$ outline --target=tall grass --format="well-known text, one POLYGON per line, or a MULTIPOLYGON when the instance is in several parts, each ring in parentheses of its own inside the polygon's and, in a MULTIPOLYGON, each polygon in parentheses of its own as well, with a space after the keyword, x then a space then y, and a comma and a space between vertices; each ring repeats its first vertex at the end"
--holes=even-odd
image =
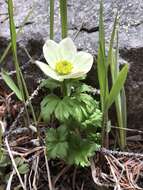
MULTIPOLYGON (((124 87, 123 87, 120 92, 115 101, 115 104, 117 116, 117 122, 119 129, 119 136, 118 141, 121 149, 124 150, 126 146, 126 130, 125 130, 127 127, 127 117, 126 102, 126 98, 125 91, 124 87)), ((111 65, 110 67, 112 79, 112 83, 114 84, 116 80, 119 73, 119 65, 118 56, 119 52, 118 43, 118 30, 117 32, 117 36, 116 51, 114 52, 112 52, 112 59, 110 65, 111 65)))
MULTIPOLYGON (((122 113, 122 115, 119 115, 119 109, 121 106, 121 102, 119 101, 119 97, 120 93, 124 86, 128 71, 128 65, 126 65, 121 69, 122 70, 117 72, 117 64, 118 66, 117 58, 115 59, 114 53, 114 49, 113 47, 116 30, 117 20, 117 14, 114 23, 113 29, 110 41, 109 52, 108 50, 108 54, 106 57, 105 48, 105 35, 103 15, 103 4, 102 0, 100 2, 100 8, 99 29, 99 46, 98 51, 97 66, 98 76, 100 88, 100 92, 101 106, 103 114, 102 129, 102 146, 107 147, 108 147, 109 142, 108 132, 109 134, 108 117, 109 110, 113 103, 116 102, 116 106, 118 121, 118 123, 121 123, 124 117, 125 118, 126 117, 126 113, 122 113), (108 77, 109 67, 111 68, 112 82, 111 90, 109 91, 108 83, 109 85, 108 77)), ((120 127, 124 125, 119 125, 120 131, 120 136, 125 136, 124 131, 120 129, 122 128, 120 127)), ((122 146, 120 147, 125 147, 125 139, 124 141, 122 137, 121 142, 122 146)), ((116 58, 118 53, 116 49, 116 58)))
MULTIPOLYGON (((9 45, 7 49, 11 47, 10 46, 12 47, 13 58, 14 60, 14 64, 16 71, 17 85, 15 84, 8 74, 8 73, 3 70, 2 73, 3 78, 4 80, 7 84, 15 93, 20 100, 23 101, 24 105, 25 105, 25 101, 29 99, 29 96, 26 84, 19 65, 17 53, 17 47, 16 40, 17 36, 16 31, 14 20, 13 7, 13 2, 12 0, 8 0, 8 7, 9 21, 10 31, 11 39, 11 43, 9 45)), ((33 107, 30 101, 30 106, 34 121, 36 124, 36 118, 33 107)), ((26 106, 25 106, 25 110, 26 112, 27 118, 30 124, 29 117, 28 111, 26 106)), ((29 17, 30 12, 26 18, 29 17)), ((20 29, 19 33, 21 31, 20 29)))

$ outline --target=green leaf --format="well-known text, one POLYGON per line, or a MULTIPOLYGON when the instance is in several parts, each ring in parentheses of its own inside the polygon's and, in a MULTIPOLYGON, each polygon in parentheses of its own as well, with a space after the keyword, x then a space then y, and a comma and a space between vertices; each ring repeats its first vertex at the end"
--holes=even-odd
POLYGON ((64 126, 60 126, 59 128, 55 129, 52 128, 47 130, 46 137, 46 142, 47 156, 50 158, 65 158, 67 154, 68 146, 67 138, 68 136, 68 131, 66 127, 64 126))
POLYGON ((70 136, 69 141, 69 151, 67 157, 67 159, 66 157, 68 163, 71 164, 79 165, 83 167, 85 166, 89 166, 90 162, 89 163, 89 158, 95 154, 95 152, 99 147, 98 145, 92 142, 87 140, 88 139, 82 139, 78 136, 73 134, 73 135, 70 136))
POLYGON ((49 121, 51 116, 54 112, 59 102, 61 101, 59 97, 54 95, 49 95, 47 96, 42 100, 41 105, 41 115, 45 121, 49 121))
POLYGON ((96 129, 101 127, 102 119, 102 114, 100 110, 98 109, 96 109, 90 116, 89 114, 89 118, 88 116, 85 121, 82 122, 82 124, 85 130, 85 128, 94 127, 92 126, 96 127, 96 129))
POLYGON ((29 165, 26 163, 21 164, 18 168, 18 170, 20 174, 24 174, 28 173, 29 169, 29 165))
POLYGON ((101 51, 101 47, 99 47, 98 54, 97 63, 98 77, 100 88, 100 95, 102 106, 102 111, 104 106, 105 93, 106 83, 105 85, 106 77, 106 71, 105 64, 102 58, 103 56, 103 55, 101 51))
POLYGON ((105 58, 105 39, 104 26, 104 22, 103 17, 104 19, 103 12, 103 4, 102 0, 100 0, 100 10, 99 25, 99 34, 100 46, 102 50, 103 58, 104 60, 105 58))
POLYGON ((13 14, 14 16, 13 11, 13 1, 12 0, 8 0, 8 7, 9 19, 10 29, 11 37, 12 47, 14 55, 15 56, 16 55, 17 57, 17 53, 16 40, 16 30, 14 21, 14 17, 13 14))
POLYGON ((117 12, 114 22, 113 28, 111 36, 109 49, 107 62, 108 64, 108 65, 112 63, 112 54, 113 48, 115 37, 117 24, 118 18, 117 20, 118 16, 118 12, 117 12))
POLYGON ((85 93, 82 93, 77 97, 79 101, 83 102, 87 105, 90 105, 92 101, 93 103, 94 101, 94 100, 92 96, 85 93))
POLYGON ((85 84, 81 84, 76 90, 76 93, 81 93, 88 92, 92 92, 93 90, 94 89, 90 86, 85 84))
POLYGON ((108 110, 117 97, 119 93, 123 87, 124 84, 127 77, 128 69, 128 65, 125 65, 119 73, 119 74, 114 84, 111 89, 110 93, 106 101, 106 109, 108 110))
POLYGON ((23 159, 20 157, 16 157, 15 160, 16 165, 19 166, 23 164, 24 163, 24 159, 23 159))
POLYGON ((46 141, 49 142, 65 141, 66 141, 67 135, 68 135, 68 131, 66 127, 63 125, 62 125, 56 129, 54 128, 50 128, 47 130, 46 137, 46 141))
MULTIPOLYGON (((119 128, 119 144, 121 149, 122 149, 123 151, 126 146, 126 134, 125 130, 122 130, 122 128, 126 128, 127 127, 127 123, 126 106, 126 98, 125 94, 124 85, 120 92, 115 101, 116 110, 118 126, 119 128)), ((114 84, 117 77, 119 73, 119 69, 118 56, 119 52, 118 41, 118 30, 117 32, 116 49, 115 51, 112 51, 111 56, 110 66, 112 77, 112 83, 114 84)))
POLYGON ((22 93, 21 92, 16 85, 12 79, 6 71, 2 70, 2 77, 5 82, 14 93, 15 93, 19 100, 23 101, 22 93))
POLYGON ((83 108, 84 106, 84 108, 88 114, 92 114, 96 109, 97 107, 98 109, 98 105, 99 106, 97 101, 90 95, 83 93, 82 93, 77 97, 77 101, 78 99, 79 101, 82 106, 83 108))
POLYGON ((50 89, 52 91, 56 88, 61 86, 61 83, 57 81, 50 78, 48 79, 44 79, 40 85, 42 87, 44 87, 50 89))
POLYGON ((55 110, 55 116, 59 121, 63 121, 62 122, 67 120, 70 116, 72 112, 71 108, 70 104, 71 106, 71 99, 69 97, 65 97, 60 101, 59 101, 57 106, 55 110))
POLYGON ((54 159, 56 158, 60 158, 64 159, 66 157, 68 148, 68 143, 66 142, 59 142, 55 143, 47 143, 46 145, 47 151, 47 155, 48 157, 54 159))
POLYGON ((104 18, 103 13, 103 2, 104 1, 100 0, 100 9, 99 26, 99 46, 98 50, 97 65, 98 77, 100 88, 100 95, 102 111, 104 111, 105 103, 105 101, 108 96, 109 92, 108 85, 108 66, 106 58, 105 49, 105 36, 104 25, 103 16, 104 18))
POLYGON ((61 126, 57 128, 58 139, 60 139, 60 141, 66 141, 67 139, 68 134, 68 130, 66 126, 62 125, 61 126))
POLYGON ((2 154, 2 156, 0 160, 0 168, 4 168, 8 166, 9 165, 11 165, 11 162, 9 158, 6 154, 2 154))

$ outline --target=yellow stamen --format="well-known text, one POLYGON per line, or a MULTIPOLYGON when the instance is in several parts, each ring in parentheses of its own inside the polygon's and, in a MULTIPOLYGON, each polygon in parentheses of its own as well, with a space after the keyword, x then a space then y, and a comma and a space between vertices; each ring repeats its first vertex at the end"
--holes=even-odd
POLYGON ((59 73, 61 75, 67 75, 67 74, 71 73, 72 69, 73 69, 73 65, 68 61, 64 60, 62 60, 58 62, 57 61, 55 69, 57 73, 59 73))

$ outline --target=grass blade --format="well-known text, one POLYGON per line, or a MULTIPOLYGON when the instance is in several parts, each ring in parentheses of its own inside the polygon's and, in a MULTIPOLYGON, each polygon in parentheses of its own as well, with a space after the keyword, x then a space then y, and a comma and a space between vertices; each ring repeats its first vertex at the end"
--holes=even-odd
POLYGON ((23 101, 23 98, 21 92, 16 85, 12 79, 6 71, 2 70, 2 77, 5 82, 14 93, 15 93, 19 100, 23 101))
POLYGON ((17 54, 17 50, 16 37, 16 30, 14 21, 13 6, 13 2, 12 0, 8 0, 8 10, 9 18, 10 32, 11 36, 12 50, 14 60, 14 64, 16 69, 16 74, 18 85, 19 90, 20 88, 22 95, 23 93, 23 98, 24 100, 24 95, 23 88, 20 76, 19 69, 20 71, 19 67, 17 54))
MULTIPOLYGON (((25 102, 25 97, 24 93, 26 94, 26 98, 29 99, 29 96, 26 84, 23 77, 22 73, 19 66, 17 54, 17 50, 16 37, 16 30, 14 21, 13 8, 13 2, 12 0, 8 0, 8 7, 9 19, 10 31, 11 37, 12 49, 14 61, 15 69, 16 67, 16 74, 18 85, 19 90, 21 91, 22 97, 23 102, 25 102)), ((33 110, 32 104, 30 102, 30 105, 33 116, 35 122, 36 124, 36 119, 35 114, 33 110)), ((26 116, 27 114, 27 118, 29 121, 29 116, 28 111, 25 105, 26 116)))
POLYGON ((106 77, 106 72, 105 65, 103 59, 102 60, 103 55, 102 50, 100 45, 98 52, 97 65, 98 74, 98 78, 100 87, 100 95, 102 107, 102 111, 104 110, 105 98, 105 87, 106 83, 105 85, 106 77))
MULTIPOLYGON (((118 131, 119 133, 119 139, 118 139, 120 147, 123 151, 126 146, 126 131, 122 129, 125 128, 126 128, 127 123, 126 114, 126 99, 125 95, 124 86, 123 87, 119 93, 116 99, 115 100, 115 104, 117 117, 117 121, 119 129, 118 131)), ((112 79, 113 86, 114 85, 117 78, 119 74, 119 70, 118 57, 119 53, 118 42, 118 31, 116 30, 117 20, 117 14, 114 23, 113 31, 111 36, 110 47, 108 59, 108 63, 110 64, 110 67, 112 79), (115 37, 115 33, 117 35, 116 50, 115 52, 113 49, 113 45, 115 37)))
MULTIPOLYGON (((117 12, 114 22, 113 28, 110 41, 109 49, 107 61, 108 65, 111 63, 112 63, 112 55, 113 47, 115 39, 116 30, 118 18, 118 12, 117 12)), ((113 66, 114 66, 114 64, 110 65, 113 66)))
POLYGON ((105 46, 105 36, 104 29, 103 12, 103 4, 102 0, 100 2, 100 10, 99 27, 99 43, 98 54, 97 63, 98 77, 100 86, 101 96, 100 95, 102 107, 102 111, 104 111, 104 107, 106 98, 107 95, 108 97, 108 80, 107 76, 108 68, 106 64, 105 46))
POLYGON ((104 19, 103 12, 103 4, 102 0, 100 2, 100 10, 99 25, 99 37, 100 45, 102 49, 103 58, 105 59, 105 33, 104 30, 105 32, 104 27, 104 22, 103 17, 104 19))
POLYGON ((109 109, 111 106, 113 102, 114 102, 122 88, 123 88, 123 86, 127 77, 128 69, 128 65, 125 65, 119 73, 119 74, 114 84, 111 89, 110 93, 106 101, 106 109, 109 109))

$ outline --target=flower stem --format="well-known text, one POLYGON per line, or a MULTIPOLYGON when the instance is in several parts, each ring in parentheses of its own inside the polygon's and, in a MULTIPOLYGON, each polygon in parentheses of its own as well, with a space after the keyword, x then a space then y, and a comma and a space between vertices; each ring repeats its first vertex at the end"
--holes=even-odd
POLYGON ((60 10, 61 20, 62 34, 62 39, 67 37, 67 30, 68 32, 67 27, 67 0, 60 0, 60 10))
POLYGON ((54 1, 56 0, 50 0, 50 39, 54 40, 53 39, 54 37, 54 1))
POLYGON ((102 128, 102 147, 108 148, 109 147, 109 143, 108 130, 107 121, 108 123, 108 111, 104 110, 106 111, 103 113, 102 128))
POLYGON ((65 80, 64 79, 62 86, 62 91, 63 97, 67 96, 68 92, 67 94, 67 85, 65 80))

